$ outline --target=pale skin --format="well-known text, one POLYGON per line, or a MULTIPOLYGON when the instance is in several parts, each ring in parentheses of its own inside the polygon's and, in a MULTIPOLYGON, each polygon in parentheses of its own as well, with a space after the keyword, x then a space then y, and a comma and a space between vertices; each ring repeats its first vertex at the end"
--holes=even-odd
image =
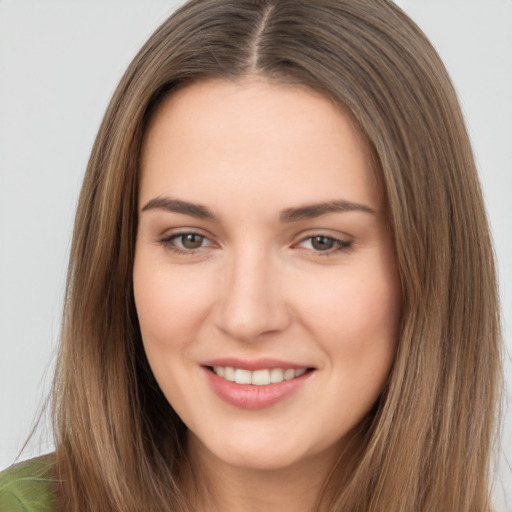
MULTIPOLYGON (((401 296, 391 236, 367 144, 343 112, 322 96, 300 87, 274 84, 255 76, 236 83, 213 80, 190 85, 171 95, 156 112, 144 140, 141 162, 139 218, 134 269, 134 292, 144 346, 151 368, 165 396, 189 429, 189 456, 211 492, 195 499, 197 510, 232 512, 314 511, 325 478, 346 446, 348 438, 379 397, 395 355, 401 296), (259 369, 286 364, 306 371, 293 392, 272 403, 249 408, 225 400, 210 383, 226 381, 206 363, 224 358, 259 369)), ((238 386, 237 382, 228 384, 229 393, 238 386)))

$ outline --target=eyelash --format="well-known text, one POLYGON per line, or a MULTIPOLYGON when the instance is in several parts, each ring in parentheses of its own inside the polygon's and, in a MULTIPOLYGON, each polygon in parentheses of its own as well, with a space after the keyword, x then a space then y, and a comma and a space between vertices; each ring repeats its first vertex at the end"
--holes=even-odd
POLYGON ((316 250, 312 247, 307 249, 314 251, 315 255, 322 256, 327 256, 350 250, 352 247, 352 241, 340 239, 335 237, 330 236, 321 234, 314 234, 303 238, 297 245, 302 244, 307 241, 310 241, 310 245, 314 239, 323 239, 333 244, 333 247, 325 250, 316 250))
MULTIPOLYGON (((205 235, 195 231, 188 231, 184 232, 176 233, 161 239, 159 241, 165 248, 170 250, 179 255, 188 256, 192 256, 205 247, 212 245, 211 242, 205 246, 202 246, 203 241, 209 241, 205 235), (196 236, 201 238, 201 246, 196 248, 188 249, 177 246, 175 241, 179 239, 191 235, 196 236)), ((333 243, 333 247, 323 250, 316 250, 312 247, 309 248, 301 247, 313 251, 317 255, 323 257, 350 250, 352 247, 352 241, 340 239, 330 236, 319 234, 314 234, 303 238, 296 244, 294 244, 294 247, 300 247, 304 242, 309 241, 311 245, 314 239, 323 239, 329 243, 333 243)))
POLYGON ((194 255, 197 251, 203 249, 202 246, 195 249, 191 249, 181 248, 177 246, 175 240, 182 239, 187 236, 192 235, 199 237, 204 241, 209 239, 204 235, 198 232, 194 231, 187 231, 173 234, 169 236, 163 238, 159 240, 159 243, 163 245, 165 248, 170 250, 179 255, 190 256, 194 255))

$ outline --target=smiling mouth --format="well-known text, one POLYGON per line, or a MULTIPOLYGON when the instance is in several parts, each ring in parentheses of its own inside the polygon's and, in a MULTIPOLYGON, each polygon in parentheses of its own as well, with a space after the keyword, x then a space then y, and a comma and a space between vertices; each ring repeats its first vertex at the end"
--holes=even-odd
POLYGON ((309 368, 289 369, 274 368, 268 369, 260 369, 253 371, 245 369, 226 366, 214 366, 208 368, 219 377, 227 381, 247 385, 264 386, 294 379, 303 376, 306 372, 313 371, 309 368))

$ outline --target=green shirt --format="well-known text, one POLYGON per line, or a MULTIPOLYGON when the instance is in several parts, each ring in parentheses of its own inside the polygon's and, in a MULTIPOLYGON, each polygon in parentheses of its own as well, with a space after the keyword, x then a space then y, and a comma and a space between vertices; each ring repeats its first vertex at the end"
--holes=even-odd
POLYGON ((56 508, 54 486, 54 481, 50 476, 53 460, 52 455, 47 455, 16 464, 0 473, 0 512, 55 512, 56 508))

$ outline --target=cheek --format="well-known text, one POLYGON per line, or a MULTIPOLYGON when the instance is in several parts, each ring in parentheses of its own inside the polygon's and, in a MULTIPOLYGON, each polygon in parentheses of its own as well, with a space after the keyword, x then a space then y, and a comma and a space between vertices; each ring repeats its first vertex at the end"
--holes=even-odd
POLYGON ((134 297, 145 353, 152 371, 162 391, 169 402, 178 410, 183 410, 183 404, 188 403, 197 391, 191 386, 184 387, 182 383, 187 382, 189 371, 194 368, 193 349, 206 313, 209 296, 204 280, 200 285, 200 278, 182 271, 172 272, 165 263, 152 264, 151 259, 136 258, 134 268, 134 297))
POLYGON ((370 402, 376 399, 386 379, 395 355, 400 315, 400 292, 396 276, 392 272, 370 271, 372 266, 366 266, 364 271, 359 272, 355 269, 343 278, 331 281, 330 286, 308 294, 303 310, 308 312, 303 321, 326 353, 331 367, 344 388, 348 388, 359 400, 364 399, 370 402))
POLYGON ((323 328, 335 337, 364 341, 370 334, 383 338, 396 336, 400 310, 400 294, 394 280, 380 274, 359 274, 355 272, 348 276, 331 281, 328 286, 312 288, 308 290, 308 294, 303 294, 305 303, 302 309, 308 312, 309 319, 316 324, 319 328, 323 328))
POLYGON ((144 342, 147 349, 154 345, 164 348, 171 349, 186 345, 190 338, 187 334, 199 328, 207 310, 207 305, 210 301, 210 293, 207 281, 199 273, 171 272, 165 266, 154 268, 137 259, 134 268, 134 293, 137 313, 144 342))
POLYGON ((345 282, 345 287, 332 290, 331 296, 332 306, 323 311, 321 321, 317 324, 325 327, 323 338, 318 337, 323 343, 323 347, 328 355, 334 388, 338 397, 343 397, 343 404, 340 408, 338 420, 342 425, 355 426, 367 415, 380 395, 390 372, 396 352, 400 311, 400 297, 394 284, 376 278, 367 281, 363 279, 345 282))

